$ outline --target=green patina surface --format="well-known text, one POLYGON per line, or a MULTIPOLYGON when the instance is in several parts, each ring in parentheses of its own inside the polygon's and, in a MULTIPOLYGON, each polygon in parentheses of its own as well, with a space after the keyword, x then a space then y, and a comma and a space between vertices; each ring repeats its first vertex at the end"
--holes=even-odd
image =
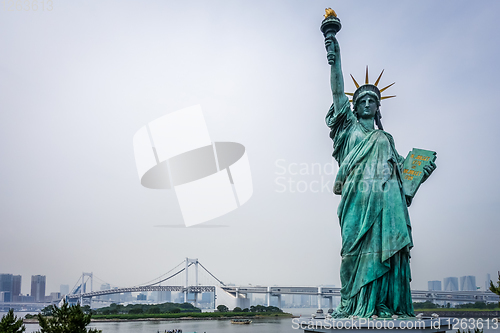
MULTIPOLYGON (((378 316, 384 318, 397 315, 401 318, 414 317, 411 292, 410 250, 413 246, 408 208, 412 197, 405 194, 403 187, 403 167, 405 160, 396 150, 392 136, 382 129, 380 107, 381 94, 376 85, 366 83, 358 88, 353 96, 353 110, 344 90, 339 45, 335 35, 340 28, 337 18, 329 17, 323 21, 321 29, 324 35, 328 62, 331 67, 331 84, 333 103, 326 117, 326 122, 331 131, 330 136, 333 141, 333 155, 340 165, 333 191, 341 196, 338 213, 342 236, 341 264, 340 275, 342 284, 340 305, 332 315, 337 318, 378 316)), ((431 163, 422 168, 423 175, 419 182, 425 181, 435 168, 435 164, 431 163)))

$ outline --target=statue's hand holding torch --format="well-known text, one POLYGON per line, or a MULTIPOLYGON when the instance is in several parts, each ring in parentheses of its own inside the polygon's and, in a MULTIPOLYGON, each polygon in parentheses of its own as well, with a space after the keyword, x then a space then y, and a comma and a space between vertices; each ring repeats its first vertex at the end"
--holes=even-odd
POLYGON ((321 25, 321 30, 325 38, 325 45, 327 52, 327 57, 329 65, 334 65, 336 60, 336 59, 340 59, 340 52, 339 45, 337 41, 335 35, 339 32, 341 28, 341 24, 334 10, 330 8, 325 9, 325 17, 321 25))
POLYGON ((325 38, 325 46, 327 53, 327 58, 329 65, 334 65, 336 59, 340 59, 340 50, 338 42, 334 35, 330 35, 325 38))

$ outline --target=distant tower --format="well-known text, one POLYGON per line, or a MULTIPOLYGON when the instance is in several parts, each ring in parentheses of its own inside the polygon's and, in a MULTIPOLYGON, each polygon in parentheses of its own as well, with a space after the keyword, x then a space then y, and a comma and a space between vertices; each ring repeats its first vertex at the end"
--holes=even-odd
POLYGON ((12 283, 13 275, 11 274, 0 274, 0 291, 6 291, 10 292, 12 289, 12 283))
POLYGON ((46 280, 46 276, 39 275, 35 275, 31 277, 31 296, 34 297, 34 301, 37 302, 41 302, 45 301, 45 294, 46 280))
POLYGON ((20 275, 13 275, 12 280, 12 297, 16 297, 20 295, 21 295, 21 288, 22 276, 20 275))
POLYGON ((444 278, 443 282, 444 286, 444 291, 458 291, 459 289, 458 278, 456 277, 446 277, 448 278, 444 278))
POLYGON ((11 302, 12 300, 12 293, 13 279, 13 275, 11 274, 0 274, 0 292, 3 292, 0 301, 3 302, 11 302))
POLYGON ((171 291, 157 291, 156 297, 156 301, 159 303, 171 302, 171 291))
POLYGON ((60 291, 61 295, 65 295, 69 294, 69 285, 61 284, 60 287, 60 291))
POLYGON ((442 290, 442 286, 441 281, 434 280, 436 281, 428 281, 428 290, 431 291, 440 291, 442 290))
POLYGON ((487 273, 485 279, 485 291, 489 291, 490 289, 490 285, 491 277, 489 273, 487 273))
POLYGON ((463 276, 461 277, 460 278, 460 290, 463 291, 473 291, 477 290, 476 281, 476 280, 475 276, 463 276))
POLYGON ((106 290, 110 290, 111 289, 111 285, 108 283, 103 283, 102 285, 101 283, 100 290, 102 291, 106 290))
MULTIPOLYGON (((103 283, 102 285, 101 283, 100 290, 102 291, 106 290, 110 290, 111 289, 111 285, 108 283, 103 283)), ((101 296, 98 296, 98 299, 103 300, 111 300, 111 295, 105 295, 101 296)))

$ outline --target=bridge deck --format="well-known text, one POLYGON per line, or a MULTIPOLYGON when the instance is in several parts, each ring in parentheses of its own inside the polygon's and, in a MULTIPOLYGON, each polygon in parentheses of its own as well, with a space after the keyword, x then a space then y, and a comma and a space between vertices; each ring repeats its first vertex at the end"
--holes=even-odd
MULTIPOLYGON (((271 296, 275 296, 287 294, 290 295, 319 295, 323 297, 340 297, 340 288, 331 287, 285 286, 222 286, 221 289, 234 296, 254 293, 261 294, 271 294, 271 296)), ((412 299, 417 300, 446 301, 451 302, 474 302, 478 301, 491 302, 499 302, 500 298, 491 292, 479 291, 432 291, 412 290, 412 299)), ((138 292, 163 291, 184 292, 193 293, 216 292, 216 286, 190 286, 186 288, 183 286, 143 286, 141 287, 121 288, 117 289, 97 291, 88 293, 67 295, 69 299, 82 298, 86 298, 119 293, 138 292)))

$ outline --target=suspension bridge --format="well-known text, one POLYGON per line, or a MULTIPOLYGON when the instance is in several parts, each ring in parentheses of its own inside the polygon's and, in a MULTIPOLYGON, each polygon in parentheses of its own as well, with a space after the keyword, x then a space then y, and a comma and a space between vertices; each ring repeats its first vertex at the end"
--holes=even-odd
POLYGON ((215 307, 216 289, 220 286, 224 286, 224 283, 220 280, 207 269, 196 259, 186 258, 183 262, 153 281, 140 285, 131 287, 111 288, 105 290, 93 291, 93 283, 94 277, 93 273, 83 273, 70 293, 64 297, 70 303, 91 304, 93 297, 99 297, 116 294, 133 293, 158 292, 175 292, 184 294, 184 302, 192 302, 196 306, 199 300, 199 295, 205 293, 211 293, 213 296, 213 303, 215 307), (211 278, 210 285, 199 283, 199 267, 211 278), (191 266, 194 266, 194 274, 189 274, 191 266), (194 283, 190 284, 189 276, 194 277, 194 283), (174 273, 169 274, 180 266, 184 266, 174 273), (179 277, 183 278, 183 283, 179 283, 179 277), (90 291, 87 293, 87 288, 90 283, 90 291), (194 297, 189 298, 190 295, 194 297))
MULTIPOLYGON (((282 308, 282 295, 308 295, 317 297, 318 308, 322 308, 322 299, 328 299, 329 308, 333 308, 334 297, 340 297, 340 288, 319 286, 227 286, 196 259, 186 258, 183 262, 158 278, 145 284, 131 287, 93 291, 93 273, 83 273, 70 294, 64 296, 69 303, 91 304, 93 297, 124 293, 167 292, 173 292, 182 293, 184 302, 190 302, 197 306, 200 294, 211 293, 213 298, 213 307, 223 304, 231 308, 237 307, 250 308, 250 294, 265 294, 267 305, 271 305, 271 299, 275 298, 278 307, 282 308), (199 270, 200 266, 211 280, 203 284, 199 284, 199 270), (189 275, 191 266, 194 266, 194 273, 189 275), (87 292, 87 284, 90 284, 90 291, 87 292), (194 283, 190 283, 190 275, 192 281, 194 277, 194 283), (180 277, 183 283, 178 282, 180 277), (180 269, 173 273, 176 268, 180 269)), ((466 303, 479 301, 488 302, 500 302, 499 296, 487 291, 432 291, 412 290, 412 299, 418 301, 430 301, 459 302, 466 303)))

